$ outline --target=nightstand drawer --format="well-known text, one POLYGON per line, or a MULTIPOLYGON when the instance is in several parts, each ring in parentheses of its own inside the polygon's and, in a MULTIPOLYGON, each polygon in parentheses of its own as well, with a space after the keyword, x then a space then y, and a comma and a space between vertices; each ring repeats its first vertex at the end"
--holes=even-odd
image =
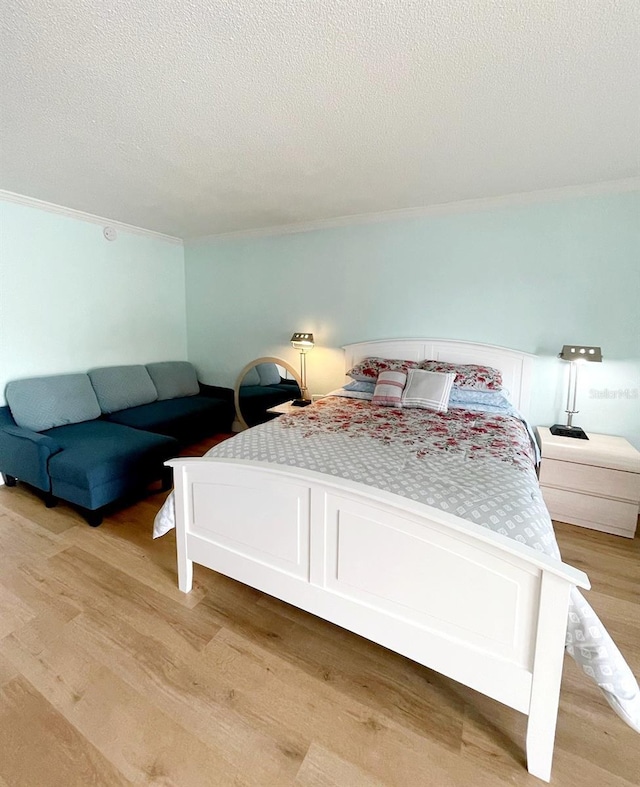
POLYGON ((565 490, 542 486, 543 497, 552 519, 598 530, 622 536, 633 537, 637 526, 638 510, 638 504, 618 501, 565 490))
POLYGON ((635 503, 636 507, 640 498, 640 475, 633 473, 551 459, 543 459, 540 471, 540 484, 567 490, 571 490, 635 503))

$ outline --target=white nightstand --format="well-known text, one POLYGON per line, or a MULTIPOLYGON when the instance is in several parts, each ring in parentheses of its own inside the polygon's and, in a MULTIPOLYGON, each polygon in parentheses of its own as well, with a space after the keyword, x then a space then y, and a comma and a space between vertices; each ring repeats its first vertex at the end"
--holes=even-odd
POLYGON ((589 433, 589 441, 552 435, 547 427, 538 427, 542 457, 539 481, 545 502, 553 519, 622 536, 633 538, 636 530, 640 497, 640 454, 625 438, 589 433))
POLYGON ((293 400, 288 401, 283 403, 267 409, 267 412, 270 413, 279 415, 284 414, 288 414, 302 411, 304 407, 295 406, 292 404, 293 400))

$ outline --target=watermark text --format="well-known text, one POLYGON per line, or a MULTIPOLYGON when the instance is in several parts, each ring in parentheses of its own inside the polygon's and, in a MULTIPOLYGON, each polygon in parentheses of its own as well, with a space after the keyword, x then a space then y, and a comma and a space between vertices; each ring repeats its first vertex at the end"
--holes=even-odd
POLYGON ((591 388, 589 392, 589 398, 594 399, 624 399, 628 400, 640 398, 640 389, 636 388, 600 389, 591 388))

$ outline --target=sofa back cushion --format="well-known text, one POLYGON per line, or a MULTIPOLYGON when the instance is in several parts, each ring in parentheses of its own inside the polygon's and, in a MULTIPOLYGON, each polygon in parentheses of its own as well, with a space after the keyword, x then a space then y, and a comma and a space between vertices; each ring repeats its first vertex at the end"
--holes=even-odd
POLYGON ((254 365, 243 377, 240 383, 240 387, 251 387, 260 386, 260 377, 258 373, 257 369, 254 365))
POLYGON ((64 425, 82 422, 99 418, 101 414, 100 405, 87 374, 67 374, 32 378, 9 382, 6 388, 6 399, 14 419, 19 426, 38 432, 64 425))
POLYGON ((147 369, 141 365, 129 365, 105 367, 90 370, 88 374, 102 412, 107 414, 155 401, 158 397, 157 391, 147 369))
POLYGON ((146 368, 156 388, 158 400, 166 400, 199 394, 200 389, 195 369, 191 363, 183 361, 169 361, 147 364, 146 368))
POLYGON ((266 363, 261 363, 256 366, 258 373, 261 386, 267 386, 278 385, 281 381, 280 373, 275 363, 268 362, 266 363))

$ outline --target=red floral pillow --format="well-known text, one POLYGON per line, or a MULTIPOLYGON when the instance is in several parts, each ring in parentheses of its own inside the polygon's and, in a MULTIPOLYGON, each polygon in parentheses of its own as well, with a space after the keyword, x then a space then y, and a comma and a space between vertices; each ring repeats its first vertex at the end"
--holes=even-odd
POLYGON ((394 359, 387 359, 375 357, 368 357, 358 363, 347 372, 347 376, 357 381, 367 381, 375 383, 378 377, 382 372, 391 371, 399 372, 407 374, 410 369, 418 367, 418 363, 414 361, 394 359))
POLYGON ((472 364, 457 364, 433 360, 424 360, 419 363, 418 367, 427 371, 443 373, 455 373, 454 385, 460 388, 467 388, 479 390, 500 390, 502 386, 502 376, 500 371, 492 367, 488 367, 472 364))

